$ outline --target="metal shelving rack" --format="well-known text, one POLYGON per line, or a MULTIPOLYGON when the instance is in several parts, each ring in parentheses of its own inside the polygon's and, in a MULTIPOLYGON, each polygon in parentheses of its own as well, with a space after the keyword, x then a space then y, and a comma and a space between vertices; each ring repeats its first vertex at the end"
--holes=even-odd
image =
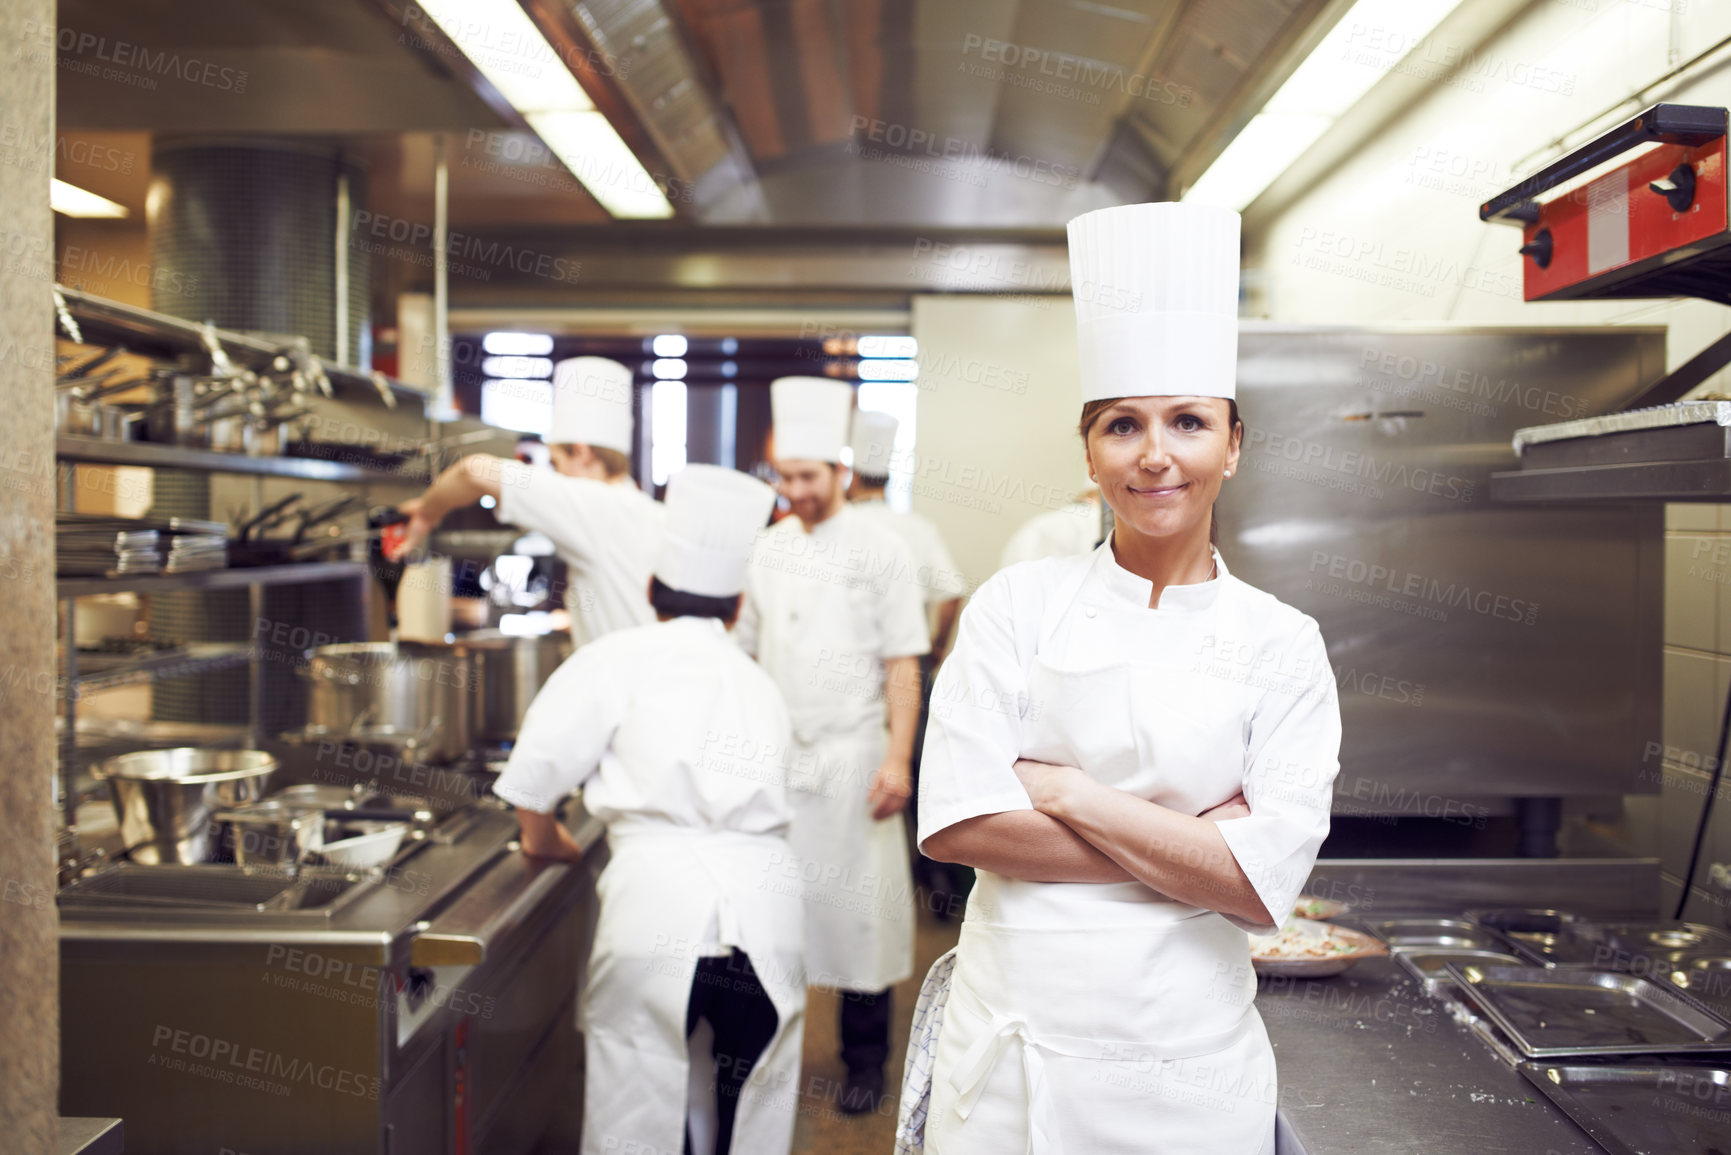
MULTIPOLYGON (((76 834, 77 700, 93 690, 245 665, 249 667, 249 745, 258 743, 264 677, 260 648, 252 643, 204 644, 120 662, 81 674, 78 669, 75 598, 105 593, 247 588, 255 621, 263 613, 265 586, 346 579, 363 582, 369 567, 361 561, 332 561, 109 577, 71 577, 56 579, 56 591, 64 649, 59 684, 63 722, 58 774, 63 824, 60 864, 63 870, 82 865, 76 834)), ((168 359, 210 356, 213 338, 231 363, 263 371, 284 351, 279 342, 218 330, 57 285, 62 327, 78 340, 124 344, 132 352, 168 359)), ((233 454, 190 447, 63 436, 56 438, 56 460, 68 464, 97 464, 182 469, 312 481, 371 485, 421 486, 429 475, 414 471, 390 471, 336 460, 233 454)), ((425 396, 385 377, 320 361, 337 400, 395 406, 405 402, 421 408, 425 396)))
POLYGON ((333 460, 284 456, 249 456, 188 447, 141 442, 122 442, 75 436, 56 437, 56 457, 65 462, 202 470, 327 482, 349 482, 365 484, 425 485, 429 479, 423 471, 390 471, 333 460))

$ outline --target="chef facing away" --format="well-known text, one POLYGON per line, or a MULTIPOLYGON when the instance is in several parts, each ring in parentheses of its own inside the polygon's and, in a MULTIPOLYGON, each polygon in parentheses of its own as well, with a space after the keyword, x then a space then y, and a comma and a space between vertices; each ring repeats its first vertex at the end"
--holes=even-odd
POLYGON ((747 560, 775 502, 769 486, 734 470, 693 464, 672 477, 648 598, 659 624, 616 631, 579 649, 554 673, 532 703, 496 793, 517 807, 525 853, 581 861, 582 853, 553 814, 560 800, 581 786, 588 811, 605 823, 611 857, 596 885, 601 909, 580 1006, 586 1051, 582 1151, 771 1155, 789 1150, 795 1115, 804 1011, 803 904, 797 892, 764 886, 792 863, 783 763, 791 740, 786 709, 772 680, 726 636, 738 614, 747 560))
POLYGON ((1340 739, 1339 706, 1323 640, 1314 619, 1235 578, 1213 544, 1213 503, 1237 467, 1242 429, 1234 399, 1240 220, 1227 209, 1165 202, 1096 210, 1068 225, 1083 400, 1080 425, 1090 472, 1116 519, 1112 537, 1090 553, 1015 564, 985 582, 962 615, 957 645, 940 672, 923 757, 918 838, 926 854, 978 870, 957 947, 931 967, 916 1007, 898 1123, 897 1151, 953 1155, 1105 1153, 1255 1155, 1274 1151, 1275 1057, 1252 1002, 1256 988, 1246 930, 1268 931, 1288 915, 1326 834, 1340 739))

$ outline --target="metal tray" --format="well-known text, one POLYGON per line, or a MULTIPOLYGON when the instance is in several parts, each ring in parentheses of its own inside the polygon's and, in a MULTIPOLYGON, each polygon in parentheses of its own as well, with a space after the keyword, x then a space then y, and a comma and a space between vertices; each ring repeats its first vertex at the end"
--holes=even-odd
POLYGON ((1634 975, 1580 968, 1494 967, 1450 964, 1444 968, 1463 996, 1506 1033, 1525 1056, 1538 1059, 1594 1055, 1641 1055, 1731 1050, 1731 1023, 1675 988, 1634 975))
POLYGON ((1660 1063, 1632 1065, 1558 1065, 1526 1062, 1516 1067, 1525 1077, 1611 1155, 1648 1155, 1659 1152, 1698 1155, 1731 1152, 1731 1069, 1718 1066, 1660 1063))
POLYGON ((1501 935, 1467 921, 1438 918, 1399 918, 1359 922, 1363 929, 1385 942, 1395 951, 1451 949, 1474 951, 1508 952, 1509 945, 1501 935))
POLYGON ((1495 966, 1526 966, 1522 959, 1513 954, 1502 951, 1447 947, 1425 947, 1421 948, 1396 948, 1393 954, 1397 964, 1419 981, 1428 994, 1435 994, 1439 987, 1452 981, 1444 969, 1451 961, 1462 965, 1495 966))

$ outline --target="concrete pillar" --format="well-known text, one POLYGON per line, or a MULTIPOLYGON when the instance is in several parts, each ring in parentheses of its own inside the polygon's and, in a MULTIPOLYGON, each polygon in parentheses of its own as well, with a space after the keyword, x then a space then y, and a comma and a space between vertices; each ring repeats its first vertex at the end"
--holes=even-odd
POLYGON ((0 120, 7 142, 0 154, 0 218, 9 258, 0 262, 0 394, 6 414, 0 425, 0 634, 0 885, 0 991, 5 993, 0 1032, 0 1147, 29 1155, 44 1155, 56 1149, 59 1060, 57 916, 55 907, 54 708, 54 504, 53 423, 54 315, 51 295, 54 247, 49 192, 55 157, 53 40, 42 31, 56 27, 54 0, 9 0, 0 6, 0 44, 21 47, 0 71, 0 120))

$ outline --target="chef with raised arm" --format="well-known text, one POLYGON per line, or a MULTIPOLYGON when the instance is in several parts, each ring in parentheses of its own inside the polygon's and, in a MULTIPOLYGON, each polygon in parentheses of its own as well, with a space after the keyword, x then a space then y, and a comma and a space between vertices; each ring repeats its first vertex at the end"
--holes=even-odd
POLYGON ((784 1154, 792 1141, 806 984, 802 959, 804 906, 795 887, 765 887, 796 862, 785 836, 790 818, 783 781, 790 736, 786 710, 775 684, 726 636, 737 618, 747 559, 775 501, 769 486, 735 470, 693 464, 672 477, 667 491, 667 522, 647 586, 658 624, 615 631, 576 651, 551 677, 532 703, 496 793, 517 807, 525 854, 577 861, 583 855, 553 813, 560 801, 579 787, 588 811, 606 824, 611 856, 598 881, 600 912, 581 1005, 586 1057, 582 1151, 589 1155, 615 1151, 784 1154))
POLYGON ((874 1112, 881 1099, 889 1050, 890 986, 912 973, 914 905, 903 811, 908 799, 911 755, 919 703, 918 659, 929 647, 923 602, 911 558, 898 538, 845 504, 842 452, 848 441, 854 389, 834 379, 794 377, 772 382, 773 463, 792 511, 760 539, 751 565, 737 639, 769 671, 787 702, 795 738, 788 782, 793 811, 792 842, 803 867, 798 877, 807 905, 807 963, 811 984, 842 991, 839 1029, 847 1078, 838 1106, 846 1113, 874 1112))
POLYGON ((555 365, 549 450, 551 470, 483 454, 469 455, 446 469, 421 496, 398 507, 410 517, 397 559, 423 543, 449 511, 492 497, 500 520, 546 535, 571 575, 564 596, 577 646, 614 630, 656 621, 644 594, 660 537, 664 508, 639 489, 629 472, 634 430, 632 370, 616 361, 597 357, 577 357, 555 365))
POLYGON ((1235 397, 1240 218, 1228 209, 1162 202, 1096 210, 1069 222, 1069 239, 1080 353, 1081 435, 1090 469, 1115 517, 1112 536, 1090 553, 1015 564, 983 583, 962 615, 957 645, 939 675, 923 758, 919 834, 924 853, 978 870, 956 949, 933 965, 919 998, 902 1092, 897 1151, 971 1155, 1137 1152, 1152 1155, 1272 1155, 1277 1096, 1274 1054, 1252 1002, 1256 989, 1246 931, 1269 932, 1288 916, 1326 835, 1342 730, 1335 685, 1322 636, 1313 618, 1233 576, 1213 542, 1214 502, 1237 468, 1243 428, 1235 397))

